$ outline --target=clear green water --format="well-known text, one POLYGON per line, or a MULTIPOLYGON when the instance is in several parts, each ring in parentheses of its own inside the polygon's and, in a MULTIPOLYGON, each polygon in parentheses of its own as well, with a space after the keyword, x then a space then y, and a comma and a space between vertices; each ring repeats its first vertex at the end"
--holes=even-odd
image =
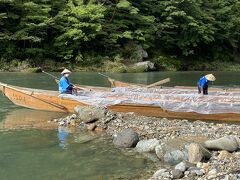
MULTIPOLYGON (((142 157, 135 154, 129 155, 125 155, 119 150, 113 147, 111 141, 108 137, 92 135, 88 133, 77 131, 72 132, 69 130, 60 129, 41 129, 38 123, 32 127, 28 123, 41 121, 46 122, 52 118, 61 116, 61 114, 48 112, 35 111, 15 106, 8 100, 0 94, 0 179, 5 180, 18 179, 16 180, 37 179, 51 180, 56 179, 115 179, 120 178, 137 179, 142 172, 143 174, 151 168, 153 164, 142 157), (64 139, 60 138, 65 135, 64 139)), ((110 76, 119 80, 131 82, 148 84, 167 77, 171 77, 171 82, 168 86, 179 85, 195 85, 200 76, 208 72, 159 72, 157 73, 121 74, 107 74, 110 76)), ((57 86, 52 78, 44 74, 5 73, 0 73, 2 82, 14 85, 43 89, 57 90, 57 86)), ((73 83, 88 85, 109 86, 108 82, 105 77, 100 76, 96 73, 73 73, 70 78, 73 83)), ((215 72, 217 80, 213 86, 240 86, 240 73, 222 72, 215 72)), ((55 76, 59 73, 53 73, 55 76)))
POLYGON ((118 177, 127 177, 130 179, 137 178, 139 173, 143 173, 150 164, 148 161, 140 158, 138 159, 134 156, 126 156, 118 150, 113 147, 107 139, 99 138, 93 140, 89 142, 85 142, 86 139, 92 139, 89 135, 82 132, 70 134, 66 140, 64 149, 58 141, 58 133, 54 130, 33 130, 20 130, 0 132, 0 140, 1 144, 0 153, 0 180, 4 179, 8 180, 15 179, 21 180, 32 179, 47 179, 51 180, 68 179, 115 179, 118 177))

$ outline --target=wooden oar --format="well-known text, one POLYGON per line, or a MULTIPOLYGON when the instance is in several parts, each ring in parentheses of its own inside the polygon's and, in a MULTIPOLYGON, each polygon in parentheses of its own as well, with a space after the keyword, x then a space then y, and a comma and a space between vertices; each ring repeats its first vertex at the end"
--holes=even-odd
POLYGON ((157 82, 147 85, 146 87, 149 88, 156 86, 158 86, 164 84, 168 82, 170 82, 170 78, 166 78, 166 79, 161 80, 157 82))
MULTIPOLYGON (((42 70, 42 72, 54 78, 56 83, 59 84, 59 80, 61 80, 59 78, 53 75, 42 70)), ((83 90, 87 91, 91 91, 91 89, 85 88, 78 85, 72 84, 73 85, 75 89, 83 90)))

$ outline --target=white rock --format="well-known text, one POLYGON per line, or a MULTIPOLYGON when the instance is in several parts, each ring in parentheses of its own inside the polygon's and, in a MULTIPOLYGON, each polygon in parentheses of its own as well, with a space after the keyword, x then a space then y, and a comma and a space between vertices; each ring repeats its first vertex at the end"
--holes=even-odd
POLYGON ((202 167, 202 163, 200 162, 198 162, 196 166, 196 167, 201 168, 202 167))
POLYGON ((187 169, 186 164, 185 162, 182 162, 178 164, 175 166, 175 169, 179 170, 183 172, 187 169))
POLYGON ((167 169, 160 169, 154 173, 153 178, 157 178, 163 174, 163 173, 167 171, 167 169))
POLYGON ((154 152, 155 148, 155 147, 159 145, 159 141, 156 139, 150 139, 148 140, 142 140, 138 142, 135 149, 137 150, 135 151, 142 152, 154 152))
POLYGON ((145 61, 143 62, 139 62, 134 64, 135 67, 142 67, 146 69, 147 70, 154 70, 155 68, 155 67, 154 63, 153 63, 149 61, 145 61))
POLYGON ((209 171, 208 174, 209 175, 216 175, 217 174, 217 170, 215 169, 213 169, 209 171))
POLYGON ((209 140, 204 143, 205 147, 209 149, 220 150, 225 150, 231 152, 236 151, 238 149, 239 145, 236 138, 233 136, 225 136, 227 137, 223 137, 215 140, 209 140))
POLYGON ((196 170, 195 173, 199 176, 201 176, 205 173, 203 169, 199 170, 196 170))

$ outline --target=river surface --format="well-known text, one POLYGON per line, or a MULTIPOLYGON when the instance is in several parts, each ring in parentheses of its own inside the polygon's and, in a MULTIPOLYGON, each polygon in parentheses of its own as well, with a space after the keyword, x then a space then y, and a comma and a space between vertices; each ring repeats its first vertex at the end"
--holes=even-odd
MULTIPOLYGON (((153 163, 141 156, 136 154, 127 155, 119 150, 114 148, 109 137, 83 132, 79 130, 74 130, 49 126, 46 121, 63 116, 65 114, 49 112, 32 110, 16 106, 0 94, 0 180, 11 180, 42 179, 46 180, 61 179, 112 179, 121 178, 136 179, 153 167, 153 163)), ((155 72, 157 73, 115 74, 106 74, 114 78, 123 81, 136 83, 149 84, 165 78, 170 77, 171 81, 167 86, 195 86, 198 79, 204 74, 209 72, 155 72)), ((38 74, 16 73, 0 73, 1 78, 0 82, 21 86, 42 89, 57 90, 57 86, 52 77, 42 73, 38 74)), ((70 77, 71 82, 85 85, 110 86, 106 78, 101 76, 96 73, 73 73, 70 77)), ((212 85, 215 86, 225 87, 240 86, 240 72, 213 72, 217 79, 212 85)), ((58 76, 58 72, 52 74, 58 76)))

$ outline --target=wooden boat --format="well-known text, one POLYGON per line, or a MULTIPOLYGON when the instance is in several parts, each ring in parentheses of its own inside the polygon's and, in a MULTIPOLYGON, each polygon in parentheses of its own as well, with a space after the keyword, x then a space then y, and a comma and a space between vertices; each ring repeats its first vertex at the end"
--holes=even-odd
POLYGON ((168 82, 170 82, 170 78, 167 78, 156 82, 148 85, 142 84, 130 83, 119 81, 116 80, 109 77, 108 76, 108 80, 111 84, 111 87, 143 87, 150 88, 154 87, 159 86, 168 82))
MULTIPOLYGON (((146 87, 148 86, 143 84, 139 84, 124 82, 120 81, 110 78, 108 78, 108 80, 111 84, 111 87, 146 87)), ((234 92, 239 92, 240 94, 240 88, 223 87, 211 87, 210 86, 209 91, 217 91, 234 92)), ((156 88, 166 88, 170 89, 168 88, 174 89, 172 88, 176 89, 191 90, 197 90, 197 87, 193 86, 182 86, 166 87, 159 86, 156 88)))
MULTIPOLYGON (((56 91, 43 90, 14 86, 0 83, 0 91, 2 91, 5 96, 15 104, 21 106, 33 109, 52 111, 63 112, 74 112, 74 107, 78 106, 87 106, 88 104, 71 99, 59 97, 59 93, 56 91)), ((138 113, 142 115, 158 117, 177 118, 185 118, 195 120, 213 120, 234 121, 240 121, 240 113, 233 113, 211 114, 201 114, 193 112, 177 112, 169 111, 165 110, 158 106, 154 105, 132 104, 118 104, 114 105, 111 105, 106 108, 118 112, 134 112, 138 113)))

